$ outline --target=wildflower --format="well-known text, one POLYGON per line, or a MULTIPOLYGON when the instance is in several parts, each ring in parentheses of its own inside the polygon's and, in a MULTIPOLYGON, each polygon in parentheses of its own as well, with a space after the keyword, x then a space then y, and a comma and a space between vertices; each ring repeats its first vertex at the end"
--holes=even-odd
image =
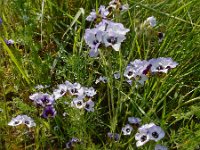
POLYGON ((157 142, 158 141, 164 137, 165 135, 165 134, 161 127, 157 126, 153 123, 149 123, 149 124, 142 125, 139 129, 138 127, 138 131, 140 132, 136 133, 135 138, 137 140, 136 145, 138 147, 143 145, 149 141, 149 140, 153 140, 157 142))
POLYGON ((66 143, 66 148, 69 149, 73 148, 75 143, 80 143, 80 140, 77 138, 72 138, 71 140, 66 143))
POLYGON ((158 145, 156 145, 154 150, 168 150, 168 148, 164 146, 158 145))
POLYGON ((120 135, 117 133, 112 133, 108 132, 107 135, 110 139, 116 141, 116 142, 120 140, 120 135))
POLYGON ((14 40, 11 39, 7 40, 5 38, 4 42, 5 40, 6 45, 10 46, 14 44, 14 40))
POLYGON ((84 88, 84 94, 88 97, 94 97, 92 96, 96 95, 96 92, 94 88, 92 87, 88 88, 84 88))
POLYGON ((88 21, 94 21, 99 17, 105 19, 109 13, 109 11, 104 7, 106 6, 101 5, 99 8, 98 13, 95 13, 97 12, 93 9, 91 13, 90 11, 90 15, 85 19, 88 21))
POLYGON ((132 117, 128 117, 128 121, 130 124, 137 125, 137 126, 141 123, 141 119, 140 118, 132 117))
POLYGON ((124 75, 124 76, 130 80, 131 79, 134 77, 134 69, 132 65, 128 65, 125 70, 124 75))
POLYGON ((130 80, 132 78, 133 78, 139 83, 142 85, 144 85, 145 82, 148 78, 145 73, 148 72, 147 69, 149 65, 149 64, 146 60, 142 61, 138 59, 134 60, 136 61, 130 62, 130 63, 126 68, 125 73, 124 71, 124 76, 128 78, 130 80))
POLYGON ((115 51, 119 51, 119 50, 121 46, 121 42, 122 42, 126 39, 125 35, 121 34, 118 34, 114 32, 108 32, 108 33, 104 35, 103 40, 104 43, 106 47, 111 46, 115 51))
POLYGON ((37 105, 44 107, 48 105, 52 105, 54 103, 54 99, 53 96, 46 93, 35 93, 32 95, 28 97, 32 100, 33 100, 33 102, 37 105))
POLYGON ((163 131, 161 127, 155 125, 153 126, 148 129, 150 137, 150 139, 156 141, 156 142, 163 138, 165 136, 165 132, 163 131))
POLYGON ((41 116, 41 117, 46 118, 51 117, 55 117, 56 113, 57 113, 55 109, 52 105, 50 105, 46 106, 43 110, 43 112, 41 116))
POLYGON ((163 73, 167 73, 170 69, 175 68, 178 64, 178 63, 173 61, 172 58, 168 58, 160 57, 156 59, 153 59, 149 60, 149 63, 152 65, 150 70, 151 70, 152 73, 158 73, 156 72, 161 73, 159 72, 163 73))
POLYGON ((65 95, 68 89, 67 85, 65 84, 59 84, 58 87, 58 89, 55 89, 53 92, 53 94, 56 101, 58 99, 65 95))
POLYGON ((85 110, 87 110, 89 112, 94 112, 94 102, 90 99, 86 102, 85 106, 85 110))
POLYGON ((96 78, 95 84, 98 84, 100 82, 106 83, 108 81, 107 77, 103 76, 100 76, 97 80, 96 78))
POLYGON ((74 83, 70 86, 72 87, 68 87, 70 88, 68 89, 71 95, 74 95, 79 96, 84 94, 84 88, 78 83, 74 83))
POLYGON ((136 133, 135 138, 136 141, 137 139, 136 146, 139 147, 147 143, 148 142, 150 138, 149 139, 149 134, 146 133, 146 132, 142 132, 140 133, 136 133))
POLYGON ((18 115, 17 117, 13 118, 12 119, 8 124, 10 126, 17 126, 21 124, 24 124, 28 126, 28 128, 30 128, 34 126, 36 126, 36 125, 33 119, 29 117, 26 115, 18 115))
POLYGON ((148 17, 145 21, 144 24, 149 25, 152 27, 155 27, 156 25, 156 18, 154 16, 150 16, 152 17, 148 17))
POLYGON ((36 126, 36 124, 33 119, 27 116, 28 115, 23 115, 23 123, 26 125, 30 128, 34 126, 36 126))
POLYGON ((139 129, 138 127, 138 131, 140 132, 136 133, 135 138, 136 141, 137 139, 136 146, 139 147, 147 143, 150 139, 150 137, 148 129, 156 124, 152 123, 151 123, 149 124, 142 125, 139 129))
POLYGON ((99 30, 95 28, 93 29, 86 29, 86 31, 84 37, 85 40, 87 45, 91 48, 90 51, 89 55, 91 56, 89 57, 97 57, 99 53, 98 48, 100 45, 102 41, 103 32, 99 31, 99 30))
POLYGON ((92 21, 96 20, 97 16, 97 14, 95 10, 93 8, 92 12, 90 12, 89 16, 87 16, 86 20, 91 22, 92 21))
POLYGON ((0 17, 0 26, 3 22, 3 21, 0 17))
POLYGON ((131 125, 127 124, 128 125, 124 125, 126 126, 122 128, 123 135, 130 135, 133 129, 131 125))
POLYGON ((10 126, 17 126, 23 123, 23 116, 21 115, 16 116, 18 117, 12 118, 12 120, 7 124, 10 126))
POLYGON ((120 79, 120 72, 116 72, 113 74, 115 79, 120 79))
POLYGON ((85 107, 85 102, 83 101, 83 97, 77 97, 76 99, 75 97, 71 103, 72 108, 73 107, 77 107, 75 108, 81 109, 85 107))

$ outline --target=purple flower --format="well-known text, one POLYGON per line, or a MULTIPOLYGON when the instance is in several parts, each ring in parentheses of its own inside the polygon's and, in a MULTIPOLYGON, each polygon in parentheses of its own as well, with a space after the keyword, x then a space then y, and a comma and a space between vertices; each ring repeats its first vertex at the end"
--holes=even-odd
POLYGON ((152 65, 150 70, 151 70, 152 73, 160 73, 158 72, 166 73, 171 69, 176 67, 178 64, 178 63, 173 61, 172 58, 168 58, 160 57, 156 59, 153 59, 149 60, 149 63, 152 65))
POLYGON ((106 19, 106 18, 109 13, 109 11, 104 7, 106 6, 101 5, 99 8, 98 13, 98 15, 94 9, 93 9, 91 13, 90 11, 90 15, 85 19, 88 21, 95 21, 93 20, 97 19, 97 17, 102 17, 100 18, 106 19))
POLYGON ((149 64, 149 62, 145 60, 141 61, 140 59, 136 59, 135 61, 131 62, 130 63, 126 68, 125 73, 124 71, 124 76, 128 78, 129 80, 133 78, 139 83, 142 85, 144 85, 145 81, 148 79, 145 73, 145 72, 149 72, 147 71, 149 64))
POLYGON ((97 57, 99 53, 98 51, 98 47, 99 47, 102 41, 103 32, 95 28, 91 29, 86 29, 86 31, 84 37, 85 40, 88 46, 91 48, 90 53, 90 57, 97 57))
POLYGON ((30 128, 34 126, 36 126, 36 125, 33 119, 29 117, 26 115, 18 115, 17 117, 13 118, 12 119, 8 124, 10 126, 17 126, 21 124, 25 124, 28 128, 30 128))
POLYGON ((153 16, 149 17, 144 21, 144 24, 149 25, 152 27, 155 27, 157 23, 156 22, 156 18, 153 16))
POLYGON ((141 121, 141 119, 140 118, 132 117, 128 117, 128 122, 131 124, 136 125, 140 125, 141 121))
POLYGON ((11 39, 7 40, 5 38, 4 42, 5 40, 6 45, 10 46, 14 44, 14 40, 11 39))
POLYGON ((28 97, 32 100, 33 100, 33 102, 37 105, 44 107, 48 105, 52 105, 54 103, 54 99, 53 96, 46 93, 35 93, 32 95, 28 97))
POLYGON ((85 110, 89 112, 94 112, 94 103, 90 98, 85 104, 85 110))
POLYGON ((43 112, 41 116, 44 118, 48 118, 50 116, 51 117, 55 117, 56 113, 57 113, 55 109, 52 105, 50 105, 46 106, 43 110, 43 112))
POLYGON ((133 129, 133 127, 129 124, 125 125, 122 129, 123 135, 130 135, 133 129))

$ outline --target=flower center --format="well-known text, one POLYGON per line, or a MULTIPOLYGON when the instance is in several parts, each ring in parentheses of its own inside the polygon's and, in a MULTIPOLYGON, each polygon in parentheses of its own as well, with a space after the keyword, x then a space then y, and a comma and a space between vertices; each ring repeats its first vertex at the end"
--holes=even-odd
POLYGON ((18 124, 19 122, 20 121, 15 121, 14 124, 18 124))
POLYGON ((128 76, 130 76, 134 74, 132 73, 134 72, 130 71, 128 72, 128 76))
POLYGON ((127 127, 126 132, 130 132, 130 129, 128 128, 127 127))
POLYGON ((99 41, 98 40, 94 40, 93 43, 95 45, 99 43, 99 41))
POLYGON ((78 104, 76 105, 81 106, 82 104, 82 102, 80 101, 76 103, 78 104))
POLYGON ((161 66, 159 66, 155 69, 159 70, 163 70, 164 69, 163 66, 159 65, 161 66))
POLYGON ((25 121, 25 124, 29 124, 29 121, 25 121))
POLYGON ((86 103, 85 108, 89 109, 90 105, 88 103, 87 105, 86 103))
POLYGON ((158 138, 159 136, 160 135, 156 132, 153 132, 152 135, 154 138, 158 138))
POLYGON ((146 141, 147 137, 148 136, 143 135, 141 138, 141 142, 142 142, 146 141))
POLYGON ((112 44, 116 44, 117 42, 117 37, 115 37, 111 36, 111 37, 107 39, 108 42, 112 44))

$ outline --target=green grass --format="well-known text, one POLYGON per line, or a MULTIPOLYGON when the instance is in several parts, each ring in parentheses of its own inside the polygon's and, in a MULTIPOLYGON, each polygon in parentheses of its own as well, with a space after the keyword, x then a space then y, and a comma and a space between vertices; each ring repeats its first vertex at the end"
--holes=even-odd
POLYGON ((109 1, 97 0, 70 0, 42 1, 9 0, 0 2, 0 17, 4 20, 0 28, 0 108, 4 110, 0 114, 0 149, 30 149, 47 150, 64 149, 67 142, 73 137, 81 139, 82 143, 74 148, 91 150, 112 149, 132 150, 136 149, 153 150, 156 142, 149 142, 140 148, 136 148, 135 144, 134 133, 127 137, 122 135, 119 142, 110 141, 106 137, 107 132, 116 132, 121 134, 121 129, 127 122, 127 118, 131 116, 136 116, 141 118, 143 124, 153 122, 162 127, 166 133, 165 138, 159 142, 166 146, 171 150, 198 150, 200 138, 200 109, 199 104, 200 84, 200 34, 200 20, 199 11, 200 0, 136 0, 122 1, 129 4, 130 9, 117 18, 115 21, 123 23, 125 27, 130 29, 127 38, 123 43, 120 53, 110 49, 102 49, 99 58, 90 58, 88 54, 89 50, 83 38, 86 28, 92 27, 85 19, 91 10, 99 7, 100 4, 108 5, 109 1), (95 102, 95 109, 94 113, 86 113, 82 110, 77 110, 65 105, 65 101, 71 101, 70 97, 64 97, 56 102, 57 116, 53 119, 45 120, 39 116, 40 111, 38 111, 29 99, 29 95, 37 91, 33 88, 38 84, 49 85, 51 86, 43 92, 51 93, 54 88, 66 80, 73 82, 78 82, 82 85, 87 86, 93 86, 97 91, 97 95, 94 100, 95 102), (139 88, 135 88, 135 83, 131 86, 124 82, 124 76, 119 80, 113 79, 113 73, 119 71, 123 74, 125 68, 129 62, 135 59, 149 59, 159 57, 171 57, 180 64, 163 77, 151 77, 143 87, 139 88), (11 127, 7 125, 10 120, 19 114, 26 114, 34 119, 37 126, 28 130, 25 126, 11 127), (148 17, 153 15, 157 18, 158 24, 151 32, 151 35, 146 35, 141 30, 140 34, 136 34, 136 28, 148 17), (100 76, 104 76, 108 77, 109 82, 105 84, 99 84, 95 85, 95 80, 100 76), (158 44, 156 37, 157 30, 165 33, 165 37, 162 43, 158 44), (13 46, 8 47, 3 41, 5 39, 12 39, 18 43, 13 46), (67 117, 62 116, 63 112, 67 112, 67 117))

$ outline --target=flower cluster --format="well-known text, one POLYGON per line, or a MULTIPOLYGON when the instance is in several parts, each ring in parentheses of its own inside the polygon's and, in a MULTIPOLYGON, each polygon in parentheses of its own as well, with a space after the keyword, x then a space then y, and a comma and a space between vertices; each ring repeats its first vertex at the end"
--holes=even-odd
MULTIPOLYGON (((98 14, 93 10, 90 14, 86 19, 86 20, 90 21, 94 21, 99 16, 100 16, 102 20, 101 21, 99 24, 95 25, 95 28, 90 29, 86 29, 84 37, 85 40, 87 45, 90 47, 90 54, 89 52, 90 57, 97 57, 99 53, 99 49, 98 48, 103 45, 106 47, 112 47, 115 51, 119 51, 121 46, 121 44, 126 38, 125 36, 128 31, 129 33, 129 29, 127 29, 120 23, 116 23, 112 21, 106 19, 108 19, 109 18, 105 18, 109 15, 109 10, 104 6, 100 6, 98 13, 98 14)), ((118 8, 119 3, 115 0, 110 2, 110 7, 108 8, 118 8)))
POLYGON ((17 126, 21 124, 25 124, 28 128, 30 128, 34 126, 36 126, 36 125, 33 119, 29 117, 26 115, 18 115, 17 117, 13 118, 12 119, 8 124, 10 126, 17 126))
POLYGON ((139 147, 143 145, 149 141, 152 140, 156 141, 156 142, 163 138, 165 135, 165 133, 160 126, 156 126, 154 123, 151 123, 143 125, 142 126, 138 128, 138 133, 136 133, 135 138, 137 142, 136 141, 136 146, 139 147))
MULTIPOLYGON (((143 145, 148 142, 148 141, 153 140, 156 142, 162 139, 165 135, 165 133, 160 126, 158 126, 153 123, 152 123, 141 125, 141 120, 140 118, 132 117, 128 117, 128 124, 127 124, 123 127, 122 128, 122 134, 125 135, 131 135, 133 128, 137 128, 138 130, 139 131, 135 134, 136 146, 139 147, 143 145)), ((157 144, 155 148, 157 149, 162 147, 163 150, 165 150, 166 147, 158 145, 157 144)), ((110 135, 112 135, 111 133, 110 135)))
POLYGON ((112 14, 112 12, 116 10, 116 11, 120 11, 122 12, 126 10, 128 10, 129 7, 128 4, 121 5, 123 4, 118 0, 111 0, 113 1, 109 2, 109 6, 107 7, 103 5, 100 5, 99 9, 97 10, 99 11, 95 11, 95 9, 92 10, 92 12, 90 12, 89 16, 87 16, 86 20, 91 22, 100 20, 104 19, 108 19, 108 16, 109 18, 112 14))
POLYGON ((32 100, 35 105, 43 108, 43 112, 41 116, 44 118, 53 117, 55 117, 56 113, 57 113, 54 107, 55 101, 60 98, 66 95, 70 96, 74 99, 71 102, 71 106, 80 109, 84 108, 84 109, 89 112, 93 112, 94 110, 94 103, 92 100, 92 99, 96 94, 96 92, 94 88, 92 87, 84 87, 82 86, 78 83, 72 83, 68 81, 65 81, 65 83, 59 84, 56 89, 53 90, 53 94, 51 95, 47 93, 41 93, 43 92, 35 93, 29 96, 30 100, 32 100))
POLYGON ((96 94, 96 92, 94 88, 92 87, 84 87, 80 85, 82 84, 76 83, 72 83, 68 81, 65 81, 65 83, 61 84, 58 85, 58 88, 53 91, 53 95, 56 100, 64 96, 64 95, 68 95, 73 97, 73 100, 71 102, 71 106, 79 109, 85 108, 84 109, 89 112, 93 112, 94 110, 94 101, 93 103, 92 99, 96 94))
POLYGON ((167 58, 161 57, 159 58, 154 58, 149 60, 149 61, 137 59, 129 64, 128 65, 125 70, 124 75, 128 80, 126 81, 130 82, 133 78, 137 83, 139 83, 142 85, 144 85, 145 81, 149 78, 148 77, 149 74, 154 75, 161 73, 166 73, 173 68, 175 68, 178 64, 179 63, 175 62, 170 58, 167 58))
POLYGON ((34 93, 34 94, 29 96, 29 97, 33 102, 35 105, 43 108, 43 112, 41 116, 44 118, 48 118, 49 116, 54 117, 55 117, 56 113, 56 111, 54 107, 55 100, 53 96, 48 94, 49 93, 34 93))

